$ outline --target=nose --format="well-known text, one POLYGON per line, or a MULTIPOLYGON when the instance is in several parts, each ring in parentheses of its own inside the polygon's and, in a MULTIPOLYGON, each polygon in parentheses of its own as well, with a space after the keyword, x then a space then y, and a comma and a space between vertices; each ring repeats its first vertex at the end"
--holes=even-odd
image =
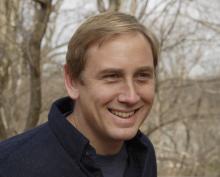
POLYGON ((139 94, 138 94, 134 84, 133 82, 128 82, 130 83, 126 83, 122 89, 122 92, 119 94, 118 99, 119 102, 124 103, 129 105, 133 105, 137 103, 140 99, 140 98, 139 94))

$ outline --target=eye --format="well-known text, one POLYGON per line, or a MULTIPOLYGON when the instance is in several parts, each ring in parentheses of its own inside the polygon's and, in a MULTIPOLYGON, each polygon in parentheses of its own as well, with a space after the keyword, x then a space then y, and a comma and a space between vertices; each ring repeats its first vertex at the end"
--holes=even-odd
POLYGON ((119 78, 119 75, 117 74, 109 74, 107 75, 103 76, 106 78, 119 78))
POLYGON ((120 75, 116 73, 111 73, 113 74, 107 74, 103 76, 103 79, 109 82, 112 82, 117 81, 120 77, 120 75))
POLYGON ((138 81, 146 81, 152 78, 152 76, 153 78, 152 73, 146 72, 140 72, 142 73, 138 73, 136 77, 138 81))

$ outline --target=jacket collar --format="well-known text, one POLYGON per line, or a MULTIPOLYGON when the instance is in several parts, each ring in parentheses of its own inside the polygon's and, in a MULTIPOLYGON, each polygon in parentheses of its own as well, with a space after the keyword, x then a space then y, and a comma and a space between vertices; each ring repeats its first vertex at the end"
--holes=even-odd
POLYGON ((64 97, 54 102, 49 113, 48 119, 49 125, 59 142, 63 147, 70 155, 74 159, 78 159, 76 160, 80 161, 82 156, 86 149, 89 145, 89 141, 69 122, 66 118, 66 115, 72 112, 73 110, 74 104, 73 100, 69 97, 64 97))

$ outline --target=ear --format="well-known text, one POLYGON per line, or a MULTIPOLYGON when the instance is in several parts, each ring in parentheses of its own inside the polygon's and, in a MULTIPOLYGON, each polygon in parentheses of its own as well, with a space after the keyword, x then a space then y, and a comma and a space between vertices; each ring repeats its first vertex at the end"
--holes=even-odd
POLYGON ((79 93, 78 84, 77 80, 72 79, 67 65, 65 63, 64 68, 64 76, 65 86, 68 94, 71 98, 75 100, 79 98, 79 93))

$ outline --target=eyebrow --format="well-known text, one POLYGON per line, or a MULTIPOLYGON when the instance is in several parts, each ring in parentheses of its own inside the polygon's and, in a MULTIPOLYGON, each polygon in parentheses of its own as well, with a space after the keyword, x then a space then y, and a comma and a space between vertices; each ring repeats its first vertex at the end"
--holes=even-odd
MULTIPOLYGON (((122 69, 118 68, 108 68, 101 70, 97 75, 97 76, 101 76, 107 74, 114 73, 123 74, 124 72, 122 69)), ((137 68, 137 71, 136 69, 135 73, 140 72, 148 72, 152 73, 154 72, 154 68, 149 66, 145 66, 137 68)))
POLYGON ((101 70, 99 73, 99 75, 101 75, 109 73, 123 73, 123 70, 122 69, 112 68, 106 68, 108 69, 101 70))
POLYGON ((148 72, 153 73, 154 71, 154 67, 147 66, 143 66, 143 67, 138 68, 136 72, 148 72))

